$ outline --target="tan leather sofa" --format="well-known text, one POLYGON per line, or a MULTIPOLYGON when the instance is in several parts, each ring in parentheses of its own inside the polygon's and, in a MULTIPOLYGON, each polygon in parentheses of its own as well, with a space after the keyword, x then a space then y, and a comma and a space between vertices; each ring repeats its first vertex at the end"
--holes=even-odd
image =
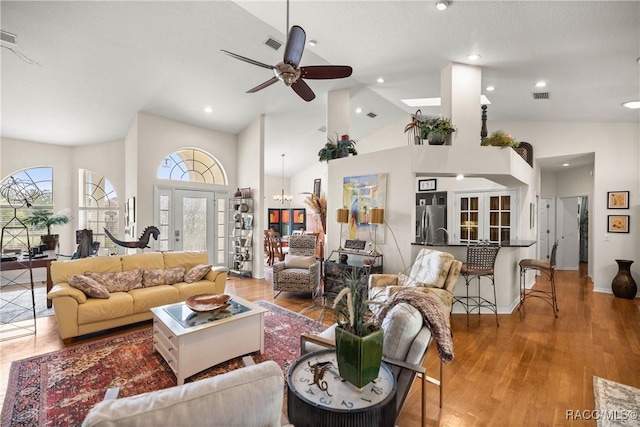
POLYGON ((164 269, 183 266, 186 271, 199 264, 209 264, 208 254, 204 252, 152 252, 131 255, 95 257, 66 261, 55 261, 50 264, 53 287, 47 297, 52 300, 60 337, 66 341, 72 338, 90 333, 151 319, 153 318, 150 308, 158 306, 182 301, 191 296, 201 294, 218 294, 224 292, 228 269, 221 267, 214 267, 202 280, 192 283, 180 283, 133 289, 127 292, 112 292, 108 299, 89 298, 81 291, 69 285, 69 278, 75 274, 83 275, 87 272, 110 273, 141 269, 164 269))

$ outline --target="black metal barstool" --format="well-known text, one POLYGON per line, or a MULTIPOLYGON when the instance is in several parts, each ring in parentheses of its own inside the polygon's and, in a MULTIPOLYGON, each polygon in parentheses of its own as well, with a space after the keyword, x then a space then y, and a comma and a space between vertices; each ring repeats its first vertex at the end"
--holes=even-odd
POLYGON ((524 259, 519 262, 520 270, 520 302, 518 309, 524 304, 525 299, 530 298, 539 298, 547 302, 553 309, 556 319, 559 311, 557 300, 555 282, 556 255, 558 244, 558 240, 553 245, 549 260, 537 259, 524 259), (550 281, 551 290, 531 289, 526 289, 526 272, 529 270, 536 270, 545 275, 550 281))
POLYGON ((485 243, 480 243, 477 245, 467 247, 467 262, 462 264, 461 275, 464 277, 466 286, 466 296, 455 297, 454 302, 458 302, 463 305, 467 314, 467 325, 469 325, 469 314, 474 310, 478 309, 479 316, 482 308, 487 308, 494 312, 497 326, 499 326, 497 311, 497 299, 495 285, 494 269, 495 263, 500 246, 492 245, 485 243), (494 298, 493 302, 480 296, 480 282, 482 277, 486 277, 490 279, 493 288, 494 298), (469 296, 469 288, 471 281, 476 277, 478 281, 477 295, 473 296, 469 296))

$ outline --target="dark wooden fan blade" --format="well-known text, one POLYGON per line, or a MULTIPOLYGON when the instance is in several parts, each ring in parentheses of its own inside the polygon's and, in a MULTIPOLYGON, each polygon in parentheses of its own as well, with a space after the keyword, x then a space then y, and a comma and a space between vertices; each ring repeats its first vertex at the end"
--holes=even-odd
POLYGON ((220 50, 230 56, 245 62, 261 67, 269 69, 275 69, 275 67, 271 65, 265 64, 237 54, 222 49, 220 50))
POLYGON ((323 66, 312 66, 300 67, 301 74, 301 78, 312 79, 333 79, 349 77, 352 73, 352 68, 349 66, 321 65, 323 66))
POLYGON ((278 81, 278 77, 274 77, 249 90, 245 93, 254 93, 267 87, 273 84, 278 81))
POLYGON ((308 102, 314 99, 315 95, 311 88, 301 79, 296 80, 291 86, 291 87, 301 98, 308 102))
POLYGON ((284 56, 284 62, 291 65, 295 68, 297 68, 302 57, 306 38, 306 33, 301 27, 294 25, 290 30, 284 56))

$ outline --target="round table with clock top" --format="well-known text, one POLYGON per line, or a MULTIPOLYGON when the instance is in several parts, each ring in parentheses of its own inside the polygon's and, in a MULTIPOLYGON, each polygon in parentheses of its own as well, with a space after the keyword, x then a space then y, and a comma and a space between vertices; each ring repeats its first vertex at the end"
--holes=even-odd
POLYGON ((396 386, 394 377, 388 366, 382 363, 378 376, 374 381, 366 385, 360 390, 339 377, 335 350, 329 349, 306 354, 295 361, 290 367, 287 376, 288 394, 287 401, 289 422, 297 426, 347 426, 351 427, 394 426, 396 417, 396 386))

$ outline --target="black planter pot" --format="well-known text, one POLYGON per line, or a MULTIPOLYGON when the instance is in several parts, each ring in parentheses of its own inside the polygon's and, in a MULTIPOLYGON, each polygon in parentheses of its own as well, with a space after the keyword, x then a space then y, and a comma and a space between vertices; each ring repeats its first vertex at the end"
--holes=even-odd
POLYGON ((626 260, 616 259, 619 268, 618 272, 612 281, 612 291, 616 297, 628 299, 634 299, 637 292, 637 285, 630 272, 630 267, 633 262, 632 260, 626 260))

